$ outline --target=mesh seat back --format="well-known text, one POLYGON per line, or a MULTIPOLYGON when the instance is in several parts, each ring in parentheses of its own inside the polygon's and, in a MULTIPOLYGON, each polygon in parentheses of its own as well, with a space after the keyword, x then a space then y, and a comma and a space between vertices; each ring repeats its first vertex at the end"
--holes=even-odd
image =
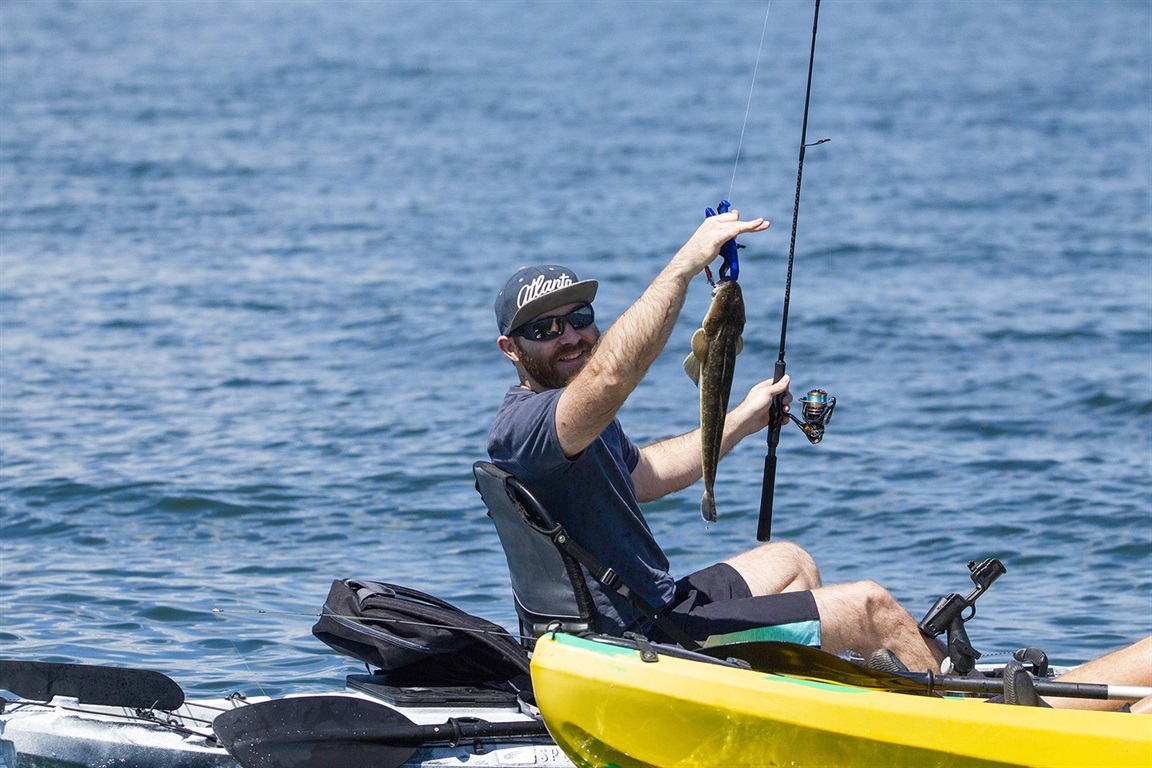
POLYGON ((508 564, 516 608, 522 631, 537 637, 557 625, 561 631, 576 633, 587 631, 591 625, 593 606, 590 593, 578 564, 561 553, 550 536, 558 527, 536 499, 509 473, 488 462, 476 462, 473 467, 477 488, 496 527, 508 564))

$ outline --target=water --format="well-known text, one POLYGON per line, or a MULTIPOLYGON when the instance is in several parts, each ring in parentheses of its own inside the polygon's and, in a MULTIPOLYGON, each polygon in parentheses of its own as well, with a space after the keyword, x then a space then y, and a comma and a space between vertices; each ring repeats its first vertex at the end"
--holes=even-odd
MULTIPOLYGON (((508 627, 514 624, 504 560, 469 476, 512 370, 496 351, 492 299, 504 277, 523 263, 555 260, 601 280, 600 316, 622 312, 721 197, 775 222, 771 233, 747 238, 741 277, 750 312, 736 390, 770 376, 777 349, 811 20, 808 3, 773 2, 733 187, 733 168, 764 19, 764 4, 451 2, 0 2, 0 470, 3 656, 143 666, 167 671, 193 694, 325 689, 357 666, 311 638, 309 628, 332 579, 360 575, 427 590, 508 627)), ((969 634, 986 651, 1039 643, 1061 664, 1089 657, 1152 632, 1152 7, 1147 2, 829 3, 822 7, 808 140, 832 139, 807 153, 786 359, 798 393, 822 385, 840 400, 825 442, 812 447, 791 427, 782 438, 774 536, 796 540, 816 555, 827 583, 874 577, 920 616, 941 593, 968 591, 967 560, 998 555, 1010 571, 985 595, 969 634)), ((753 545, 764 441, 748 439, 720 467, 717 525, 698 518, 699 487, 649 506, 648 516, 680 574, 753 545)), ((696 423, 695 391, 678 366, 709 299, 704 281, 694 286, 671 344, 621 415, 638 442, 680 433, 696 423)))

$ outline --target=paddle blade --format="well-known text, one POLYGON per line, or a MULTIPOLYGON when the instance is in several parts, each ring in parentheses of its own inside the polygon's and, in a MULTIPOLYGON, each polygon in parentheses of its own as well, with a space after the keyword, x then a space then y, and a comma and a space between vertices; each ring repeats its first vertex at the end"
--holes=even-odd
POLYGON ((213 730, 225 749, 245 768, 344 768, 359 765, 387 768, 403 765, 417 750, 418 745, 393 742, 382 735, 401 726, 411 726, 412 722, 395 710, 361 699, 344 696, 310 696, 266 701, 227 711, 218 716, 213 723, 213 730))
POLYGON ((77 664, 0 660, 0 689, 6 689, 23 698, 39 701, 48 701, 54 696, 73 697, 86 704, 174 711, 184 703, 184 693, 177 683, 161 673, 153 671, 77 664))
POLYGON ((757 671, 781 674, 872 689, 899 692, 927 694, 930 690, 924 681, 862 666, 816 648, 787 642, 759 641, 709 647, 699 652, 717 659, 735 658, 746 662, 757 671))
MULTIPOLYGON (((815 648, 786 642, 759 641, 709 647, 697 652, 718 659, 737 659, 747 662, 753 670, 883 691, 927 695, 945 691, 975 693, 989 695, 1003 692, 1005 683, 1001 677, 961 677, 908 672, 897 674, 862 666, 815 648)), ((1152 695, 1152 687, 1128 687, 1104 684, 1051 681, 1042 678, 1032 681, 1036 692, 1044 696, 1135 701, 1152 695)))

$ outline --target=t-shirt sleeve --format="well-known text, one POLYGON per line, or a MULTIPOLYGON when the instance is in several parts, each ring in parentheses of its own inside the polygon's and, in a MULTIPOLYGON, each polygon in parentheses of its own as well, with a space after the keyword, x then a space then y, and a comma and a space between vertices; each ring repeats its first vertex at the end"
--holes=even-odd
POLYGON ((623 471, 629 475, 639 463, 640 450, 624 432, 618 420, 613 420, 601 435, 601 440, 579 455, 569 458, 563 452, 556 429, 556 407, 563 389, 524 395, 506 403, 499 413, 489 436, 489 455, 495 463, 530 485, 540 482, 546 484, 582 465, 586 468, 608 461, 623 463, 623 471))
POLYGON ((551 390, 523 398, 502 410, 490 435, 489 453, 493 460, 515 475, 523 480, 565 470, 569 462, 560 445, 555 425, 555 412, 557 403, 562 390, 551 390))
POLYGON ((640 452, 638 447, 633 442, 624 432, 618 421, 613 421, 612 425, 619 433, 619 437, 624 461, 629 473, 635 470, 639 460, 640 452))

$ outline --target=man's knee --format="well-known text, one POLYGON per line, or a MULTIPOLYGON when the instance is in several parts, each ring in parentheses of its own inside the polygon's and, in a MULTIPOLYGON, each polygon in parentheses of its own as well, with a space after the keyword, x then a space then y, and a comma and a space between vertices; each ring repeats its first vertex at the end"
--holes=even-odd
POLYGON ((832 652, 849 649, 863 652, 886 646, 894 631, 907 624, 908 618, 905 611, 887 589, 873 581, 866 580, 835 585, 813 591, 821 621, 832 652))
POLYGON ((891 621, 891 615, 896 612, 903 614, 904 610, 892 594, 877 582, 868 580, 851 583, 855 598, 864 609, 867 616, 874 620, 885 621, 891 621))
POLYGON ((804 548, 790 542, 779 542, 778 546, 782 549, 780 556, 789 558, 794 565, 794 571, 796 575, 794 585, 797 590, 811 590, 817 588, 821 585, 818 567, 813 557, 804 548))
POLYGON ((819 573, 815 562, 811 556, 799 546, 786 542, 772 542, 747 551, 725 561, 739 572, 753 595, 775 594, 787 591, 807 591, 819 586, 819 573))

